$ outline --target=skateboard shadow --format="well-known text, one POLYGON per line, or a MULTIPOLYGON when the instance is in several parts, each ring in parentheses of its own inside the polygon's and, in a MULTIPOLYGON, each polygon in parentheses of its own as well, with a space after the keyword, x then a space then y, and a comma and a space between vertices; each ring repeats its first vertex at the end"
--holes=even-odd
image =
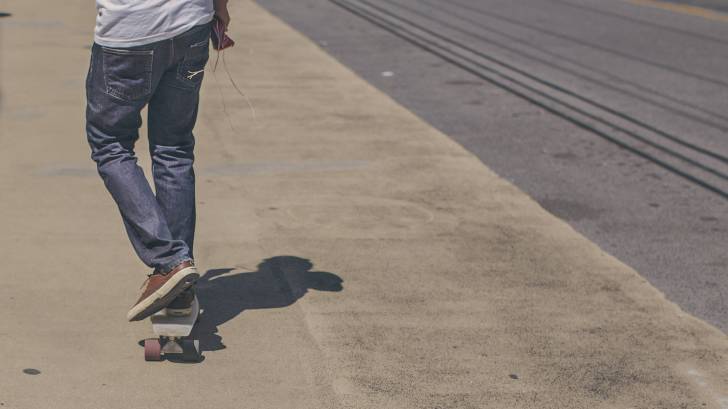
POLYGON ((309 289, 338 292, 343 290, 343 280, 335 274, 329 272, 311 271, 313 265, 308 259, 292 256, 277 256, 263 260, 257 267, 257 272, 233 272, 235 268, 221 268, 208 270, 197 282, 196 290, 202 311, 199 322, 195 327, 192 334, 200 343, 201 352, 218 350, 226 348, 218 331, 218 327, 246 310, 285 307, 294 303, 307 293, 309 289))

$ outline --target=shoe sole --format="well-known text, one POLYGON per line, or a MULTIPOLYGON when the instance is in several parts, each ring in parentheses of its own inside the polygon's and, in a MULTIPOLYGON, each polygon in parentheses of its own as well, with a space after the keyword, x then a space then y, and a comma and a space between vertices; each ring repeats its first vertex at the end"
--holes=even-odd
POLYGON ((128 321, 137 321, 142 320, 163 309, 185 290, 191 286, 199 278, 199 274, 194 266, 190 266, 174 274, 164 285, 132 308, 127 315, 128 321))
POLYGON ((184 308, 171 308, 167 307, 166 310, 166 314, 169 316, 187 316, 191 315, 192 311, 192 307, 184 308))

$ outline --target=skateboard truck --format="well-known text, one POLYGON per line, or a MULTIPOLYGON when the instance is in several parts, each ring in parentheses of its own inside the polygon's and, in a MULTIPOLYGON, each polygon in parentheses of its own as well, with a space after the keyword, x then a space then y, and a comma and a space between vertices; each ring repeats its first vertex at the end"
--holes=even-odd
POLYGON ((194 362, 200 362, 201 356, 199 341, 191 338, 190 334, 199 317, 200 310, 198 301, 193 288, 188 288, 177 299, 192 298, 191 302, 181 308, 175 305, 175 300, 167 307, 154 314, 150 318, 152 325, 152 329, 157 338, 149 338, 144 340, 144 355, 146 361, 160 361, 166 356, 179 356, 183 361, 194 362))

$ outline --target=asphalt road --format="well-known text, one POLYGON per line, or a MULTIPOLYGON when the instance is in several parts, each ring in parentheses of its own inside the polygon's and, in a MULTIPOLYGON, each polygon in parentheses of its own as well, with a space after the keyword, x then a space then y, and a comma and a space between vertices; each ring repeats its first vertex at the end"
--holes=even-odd
POLYGON ((543 206, 615 256, 628 263, 685 310, 728 332, 728 148, 728 23, 718 13, 722 3, 713 1, 664 4, 650 1, 550 0, 454 0, 446 3, 433 0, 257 0, 260 4, 318 43, 325 50, 375 86, 470 150, 492 169, 524 190, 543 206), (704 13, 668 7, 676 4, 714 7, 704 13))
MULTIPOLYGON (((233 1, 231 34, 239 43, 205 73, 196 135, 197 220, 196 263, 203 276, 196 287, 203 312, 194 333, 205 356, 201 363, 145 362, 139 341, 153 335, 148 320, 128 324, 124 317, 148 271, 130 247, 117 208, 96 172, 83 131, 84 87, 95 12, 88 0, 49 2, 43 6, 24 0, 2 2, 12 17, 0 19, 0 88, 3 98, 0 110, 0 257, 4 265, 0 277, 0 350, 7 351, 0 366, 0 405, 2 409, 253 408, 260 409, 581 408, 725 408, 728 401, 728 340, 724 333, 682 312, 636 272, 595 245, 488 168, 449 137, 430 126, 251 1, 233 1), (248 94, 256 116, 236 87, 248 94)), ((452 76, 452 91, 467 90, 489 102, 472 108, 499 121, 483 134, 497 136, 501 128, 518 137, 519 124, 559 127, 573 140, 582 132, 499 89, 469 85, 467 76, 452 76)), ((140 166, 150 175, 148 134, 143 127, 136 149, 140 166)), ((422 63, 429 55, 412 55, 411 64, 422 63)), ((395 82, 402 77, 399 67, 390 65, 395 82)))
POLYGON ((667 0, 667 2, 680 5, 684 5, 703 8, 720 12, 728 12, 728 5, 725 1, 721 0, 667 0))

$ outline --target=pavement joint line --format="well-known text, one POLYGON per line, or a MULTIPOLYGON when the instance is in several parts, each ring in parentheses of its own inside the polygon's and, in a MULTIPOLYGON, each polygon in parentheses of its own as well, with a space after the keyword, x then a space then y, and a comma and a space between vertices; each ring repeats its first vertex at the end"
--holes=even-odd
POLYGON ((545 34, 551 37, 563 40, 626 59, 627 61, 638 62, 646 65, 689 77, 719 86, 728 88, 728 82, 716 76, 710 76, 676 67, 653 60, 636 53, 628 53, 613 47, 608 47, 601 43, 596 41, 584 41, 583 39, 566 34, 556 29, 537 24, 526 23, 504 13, 498 12, 494 12, 490 9, 485 9, 471 6, 462 2, 462 0, 453 0, 452 4, 463 10, 479 15, 484 16, 504 22, 516 27, 525 28, 541 34, 545 34))
MULTIPOLYGON (((664 138, 714 158, 723 163, 728 163, 728 158, 704 148, 690 144, 683 140, 629 115, 587 98, 565 87, 529 73, 515 65, 485 54, 441 34, 424 27, 404 18, 398 14, 374 5, 364 0, 360 0, 364 3, 404 23, 450 44, 459 49, 461 49, 513 72, 559 92, 575 98, 587 104, 603 110, 612 115, 659 135, 664 138)), ((703 169, 720 177, 726 176, 718 171, 703 169)), ((661 146, 655 146, 656 148, 661 149, 661 146)), ((634 138, 640 139, 639 135, 634 138)), ((410 8, 409 12, 414 12, 410 8)), ((698 163, 697 167, 702 167, 698 163)))
MULTIPOLYGON (((6 267, 0 294, 0 305, 8 312, 0 327, 0 345, 11 352, 0 369, 2 405, 9 408, 239 408, 282 409, 458 407, 686 407, 695 402, 717 402, 712 389, 692 387, 680 362, 700 375, 699 381, 724 391, 728 345, 722 332, 683 312, 634 271, 593 244, 456 143, 337 62, 317 46, 249 1, 237 3, 233 18, 257 57, 231 66, 235 75, 246 75, 261 107, 261 131, 226 131, 213 89, 204 94, 206 118, 200 123, 200 164, 213 164, 230 178, 200 179, 200 266, 207 266, 211 315, 201 321, 211 349, 201 365, 151 365, 143 361, 136 340, 149 333, 146 323, 122 325, 113 318, 141 277, 120 273, 137 268, 113 208, 99 180, 72 179, 91 166, 78 115, 83 93, 61 81, 83 72, 88 32, 74 36, 92 15, 74 12, 88 8, 83 0, 73 0, 41 11, 57 11, 67 28, 57 33, 35 27, 14 27, 6 38, 10 71, 18 80, 6 85, 11 108, 29 100, 51 108, 53 115, 36 119, 16 118, 0 122, 0 133, 24 135, 1 151, 0 183, 9 187, 0 205, 0 214, 10 222, 5 228, 6 267), (336 290, 321 277, 335 278, 342 289, 336 290), (28 172, 47 165, 47 173, 28 172), (109 269, 110 258, 120 263, 109 269), (40 246, 46 257, 36 257, 40 246)), ((32 13, 38 6, 13 0, 20 12, 32 13)))
POLYGON ((581 61, 567 56, 563 54, 535 47, 528 41, 489 26, 482 26, 477 20, 462 15, 445 7, 438 3, 431 3, 423 2, 443 14, 474 26, 477 30, 471 30, 447 22, 399 3, 391 3, 396 7, 424 18, 443 27, 479 40, 516 55, 520 55, 549 67, 553 67, 574 76, 616 91, 677 114, 724 132, 728 132, 728 128, 718 122, 728 120, 722 114, 701 108, 682 101, 657 90, 615 75, 610 71, 587 66, 581 61), (612 81, 610 82, 628 84, 628 88, 623 88, 611 83, 607 83, 593 76, 594 72, 612 81), (508 40, 504 42, 494 40, 491 35, 482 35, 475 31, 480 30, 508 40), (561 65, 543 58, 539 54, 557 58, 567 64, 561 65), (509 43, 515 43, 525 47, 528 51, 514 47, 509 43), (677 108, 663 102, 663 100, 683 107, 677 108), (654 97, 650 97, 631 90, 637 90, 654 97), (717 120, 707 119, 708 116, 717 120), (700 115, 707 116, 701 119, 700 115), (569 68, 565 65, 579 69, 569 68), (696 115, 693 111, 701 114, 696 115))
MULTIPOLYGON (((356 1, 329 0, 333 3, 368 21, 402 38, 458 67, 498 86, 586 130, 664 168, 669 171, 723 198, 728 198, 728 193, 721 187, 691 172, 693 168, 673 164, 671 159, 676 158, 685 162, 689 165, 722 179, 727 176, 720 171, 712 168, 657 143, 618 123, 625 118, 620 117, 619 113, 600 104, 594 104, 563 88, 542 80, 515 67, 501 62, 401 17, 364 0, 356 1), (602 110, 619 118, 617 122, 603 120, 600 116, 569 101, 570 98, 582 99, 586 103, 593 106, 597 111, 602 110), (639 143, 648 145, 666 155, 646 151, 639 143), (439 44, 440 40, 455 47, 439 44), (476 56, 473 58, 463 55, 462 52, 476 56), (623 139, 624 134, 632 139, 623 139), (557 92, 548 92, 549 88, 557 92), (434 42, 430 37, 439 40, 434 42)), ((671 137, 648 125, 646 129, 662 136, 671 137)), ((626 117, 627 121, 645 128, 643 123, 631 121, 626 117)))
POLYGON ((679 4, 658 0, 628 0, 628 2, 637 5, 661 9, 681 14, 689 15, 715 21, 728 22, 728 14, 723 13, 696 6, 684 4, 679 4))

